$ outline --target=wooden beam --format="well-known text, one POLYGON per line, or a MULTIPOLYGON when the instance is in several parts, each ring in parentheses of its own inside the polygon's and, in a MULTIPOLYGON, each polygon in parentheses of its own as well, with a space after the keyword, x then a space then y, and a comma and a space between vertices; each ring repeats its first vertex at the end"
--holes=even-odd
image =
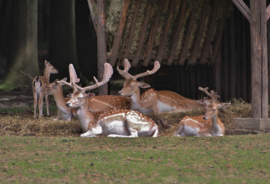
MULTIPOLYGON (((106 23, 106 0, 98 0, 97 3, 97 32, 98 30, 97 39, 97 48, 98 70, 98 80, 101 81, 103 77, 104 69, 104 65, 107 61, 107 50, 106 35, 105 31, 106 23)), ((99 94, 100 95, 107 95, 108 93, 108 85, 107 83, 102 86, 98 88, 99 94)))
POLYGON ((179 41, 179 39, 183 23, 184 18, 186 11, 186 9, 187 1, 182 1, 181 7, 180 8, 181 10, 179 11, 180 15, 178 16, 178 20, 177 27, 174 32, 172 40, 171 48, 169 56, 167 61, 167 65, 172 65, 174 58, 175 60, 175 55, 176 55, 175 53, 177 45, 177 44, 179 41))
POLYGON ((197 30, 195 35, 194 42, 191 52, 191 55, 188 62, 192 65, 196 64, 198 56, 198 54, 200 50, 200 45, 201 41, 204 31, 203 31, 205 26, 205 22, 207 17, 207 13, 209 6, 209 0, 205 0, 204 5, 204 6, 201 17, 200 22, 199 28, 197 30))
MULTIPOLYGON (((229 7, 230 3, 226 3, 225 8, 224 6, 223 16, 218 27, 218 31, 216 35, 215 46, 214 44, 213 54, 211 58, 210 63, 214 64, 220 49, 222 38, 226 23, 227 19, 227 15, 229 11, 229 7)), ((233 52, 232 55, 234 56, 233 52)), ((234 44, 233 42, 232 44, 234 44)))
POLYGON ((262 62, 261 69, 262 69, 261 74, 262 74, 261 78, 262 82, 262 95, 261 99, 262 105, 262 118, 268 118, 268 77, 268 60, 267 55, 268 57, 267 48, 267 25, 266 27, 267 22, 266 11, 265 12, 266 4, 266 0, 261 0, 261 5, 260 10, 261 8, 260 14, 261 18, 260 16, 261 23, 260 21, 261 31, 261 40, 262 56, 261 54, 262 60, 261 58, 262 62))
POLYGON ((119 26, 114 38, 113 45, 111 50, 111 54, 109 59, 109 63, 113 66, 114 66, 117 58, 118 52, 120 46, 121 40, 122 35, 125 24, 128 9, 130 0, 123 0, 122 11, 120 19, 119 26))
POLYGON ((171 25, 173 15, 175 8, 176 1, 175 0, 171 0, 169 4, 168 16, 167 19, 166 24, 164 24, 162 36, 158 49, 156 59, 158 61, 161 63, 162 63, 162 58, 166 44, 168 35, 169 33, 169 29, 171 25))
POLYGON ((132 21, 131 26, 129 33, 128 40, 127 40, 125 49, 124 54, 122 59, 124 60, 125 59, 128 57, 132 43, 134 32, 136 27, 137 19, 141 3, 141 0, 137 0, 135 6, 133 13, 132 21))
POLYGON ((94 0, 87 0, 89 7, 92 20, 96 33, 97 35, 97 24, 96 15, 94 13, 93 7, 97 5, 96 4, 94 0))
POLYGON ((250 22, 251 17, 250 16, 250 10, 247 5, 242 1, 244 0, 232 0, 232 1, 239 10, 248 21, 250 22))
POLYGON ((215 0, 212 8, 213 12, 214 13, 210 15, 210 17, 208 29, 206 34, 206 38, 201 55, 199 63, 202 64, 206 64, 207 62, 207 58, 212 41, 212 38, 214 33, 216 22, 216 18, 218 13, 220 2, 220 0, 215 0))
POLYGON ((262 110, 261 101, 262 97, 261 70, 261 56, 262 52, 261 43, 261 30, 260 21, 261 17, 260 10, 261 6, 260 5, 261 1, 255 0, 250 0, 251 22, 250 21, 251 31, 251 84, 252 82, 251 89, 252 94, 251 103, 251 117, 254 118, 261 118, 262 110))
POLYGON ((193 24, 194 26, 196 16, 195 16, 197 11, 199 7, 197 7, 198 1, 195 1, 193 4, 192 11, 190 17, 188 21, 188 25, 186 30, 185 31, 183 42, 181 48, 180 54, 178 62, 178 64, 183 65, 185 62, 188 49, 189 42, 192 32, 193 24))
POLYGON ((154 18, 154 21, 152 25, 147 46, 147 49, 145 58, 143 64, 144 66, 148 66, 149 64, 149 62, 151 58, 151 56, 153 49, 155 38, 157 31, 160 20, 162 9, 164 4, 163 3, 162 4, 163 0, 160 0, 159 3, 159 7, 156 11, 154 18))
POLYGON ((139 35, 140 35, 138 44, 134 59, 131 64, 133 65, 131 66, 137 66, 139 61, 142 49, 146 35, 148 25, 151 9, 152 0, 147 0, 147 4, 145 10, 143 21, 140 33, 139 35))

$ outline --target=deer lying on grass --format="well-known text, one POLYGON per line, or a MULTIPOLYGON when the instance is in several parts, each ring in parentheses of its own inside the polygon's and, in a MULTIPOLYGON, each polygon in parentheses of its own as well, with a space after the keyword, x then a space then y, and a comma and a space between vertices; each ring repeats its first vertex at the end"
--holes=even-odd
POLYGON ((225 128, 222 122, 218 117, 218 109, 227 107, 231 103, 219 103, 217 99, 219 96, 213 91, 212 90, 210 94, 207 90, 209 88, 203 88, 199 87, 199 89, 203 91, 212 98, 211 99, 211 100, 204 99, 201 103, 205 103, 206 105, 206 111, 204 115, 192 117, 187 116, 183 118, 180 122, 177 130, 174 134, 174 136, 178 136, 179 135, 183 137, 188 136, 195 136, 199 137, 204 136, 223 136, 225 131, 225 128))
POLYGON ((45 65, 44 72, 43 76, 35 76, 32 82, 32 87, 34 100, 33 104, 34 108, 34 118, 36 118, 36 111, 37 103, 38 101, 39 113, 39 118, 41 118, 43 114, 43 99, 45 95, 45 99, 47 108, 47 113, 48 117, 50 115, 49 110, 49 104, 48 95, 44 93, 45 86, 46 87, 49 83, 50 78, 50 74, 57 74, 58 72, 59 71, 52 66, 46 59, 45 61, 45 65))
POLYGON ((82 88, 78 86, 72 82, 74 90, 70 100, 65 104, 71 108, 76 108, 78 118, 84 134, 81 134, 81 137, 95 137, 99 135, 111 137, 158 137, 158 128, 156 124, 149 118, 138 112, 130 110, 122 109, 117 109, 105 111, 98 113, 94 113, 89 111, 88 107, 87 98, 90 98, 94 96, 94 94, 86 94, 85 91, 94 89, 108 82, 110 78, 113 73, 113 70, 110 64, 106 63, 104 65, 105 69, 102 82, 98 82, 96 78, 94 77, 96 84, 94 85, 82 88))
POLYGON ((146 90, 141 96, 140 93, 140 88, 149 88, 151 85, 137 81, 138 78, 153 74, 161 67, 158 61, 155 61, 154 68, 150 71, 145 72, 134 76, 128 73, 129 68, 131 67, 129 62, 126 58, 124 61, 124 70, 120 70, 118 65, 117 69, 120 75, 127 79, 126 80, 123 87, 119 92, 122 96, 131 96, 131 109, 141 112, 145 114, 154 112, 156 114, 165 112, 169 113, 174 112, 182 112, 189 111, 204 107, 205 105, 200 104, 195 100, 188 99, 174 92, 170 91, 157 91, 153 89, 146 90))
MULTIPOLYGON (((57 120, 61 120, 70 121, 72 116, 72 115, 77 116, 76 110, 70 108, 66 106, 66 102, 71 99, 70 98, 66 98, 63 96, 62 85, 67 85, 73 88, 72 83, 78 83, 80 80, 77 76, 76 72, 73 65, 71 64, 70 63, 69 68, 70 82, 68 83, 66 78, 65 78, 61 80, 56 80, 45 88, 45 93, 48 94, 53 95, 54 98, 57 106, 58 107, 58 111, 57 120)), ((94 112, 98 112, 106 110, 115 109, 129 109, 130 107, 130 102, 129 98, 125 97, 109 95, 106 95, 102 96, 98 96, 91 98, 87 99, 88 107, 90 111, 94 112)))

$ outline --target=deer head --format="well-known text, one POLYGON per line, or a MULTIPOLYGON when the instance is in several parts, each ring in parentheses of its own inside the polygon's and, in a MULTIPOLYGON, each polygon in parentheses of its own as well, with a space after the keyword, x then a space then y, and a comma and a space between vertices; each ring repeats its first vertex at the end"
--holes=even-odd
POLYGON ((49 73, 53 74, 57 74, 58 72, 58 70, 54 68, 54 66, 50 64, 50 61, 49 63, 46 59, 44 65, 45 63, 45 69, 44 70, 49 73))
POLYGON ((218 114, 218 109, 225 108, 231 104, 229 103, 220 103, 217 98, 221 97, 219 95, 218 96, 216 91, 215 93, 212 89, 209 93, 208 90, 210 88, 206 87, 206 88, 199 87, 199 91, 200 90, 207 94, 211 99, 204 98, 203 100, 197 102, 207 105, 206 106, 206 111, 203 117, 203 119, 207 120, 208 119, 212 118, 216 115, 218 114))
MULTIPOLYGON (((45 90, 44 88, 44 93, 49 95, 53 95, 54 91, 58 90, 57 89, 62 87, 63 83, 64 82, 59 82, 59 81, 57 78, 55 81, 46 86, 45 90)), ((66 83, 67 79, 68 78, 64 78, 60 81, 65 81, 66 83)))
POLYGON ((155 73, 160 67, 160 65, 158 61, 155 61, 154 66, 154 67, 151 71, 147 70, 146 72, 135 75, 134 76, 128 73, 129 67, 130 69, 130 64, 128 60, 126 58, 124 61, 124 70, 120 70, 118 65, 117 68, 117 69, 120 75, 122 75, 126 80, 123 87, 119 92, 122 96, 130 96, 141 88, 148 88, 151 86, 148 84, 137 81, 138 78, 150 75, 155 73))
POLYGON ((103 79, 101 82, 97 82, 99 81, 94 77, 96 84, 89 86, 83 88, 75 84, 74 81, 71 81, 71 87, 73 87, 74 91, 72 95, 71 94, 71 98, 66 104, 66 106, 74 108, 77 108, 83 105, 85 101, 86 98, 90 98, 96 95, 92 93, 90 93, 86 94, 85 92, 89 90, 91 90, 103 85, 109 81, 113 73, 113 70, 110 64, 106 63, 104 65, 105 71, 104 69, 103 79))
POLYGON ((222 108, 226 108, 228 106, 232 104, 230 103, 226 103, 212 102, 212 103, 208 101, 206 101, 206 111, 203 117, 203 119, 207 120, 208 119, 212 118, 218 114, 218 110, 222 108))

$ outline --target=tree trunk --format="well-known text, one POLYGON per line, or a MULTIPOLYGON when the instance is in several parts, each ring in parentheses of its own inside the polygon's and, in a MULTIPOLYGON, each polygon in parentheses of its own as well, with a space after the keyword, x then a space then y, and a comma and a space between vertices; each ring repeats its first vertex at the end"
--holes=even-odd
POLYGON ((37 43, 37 14, 38 0, 25 0, 23 1, 12 1, 12 6, 11 19, 12 17, 11 26, 11 30, 9 44, 9 50, 7 62, 7 67, 2 88, 9 89, 31 84, 31 80, 26 76, 22 75, 18 70, 22 70, 29 74, 29 75, 34 76, 39 74, 38 66, 37 43))
POLYGON ((60 73, 56 75, 52 75, 52 79, 56 78, 60 79, 64 77, 69 77, 69 72, 68 67, 71 62, 74 66, 78 76, 81 77, 80 74, 81 73, 79 67, 77 60, 76 44, 75 33, 75 0, 54 0, 50 2, 50 25, 49 60, 53 65, 60 73))

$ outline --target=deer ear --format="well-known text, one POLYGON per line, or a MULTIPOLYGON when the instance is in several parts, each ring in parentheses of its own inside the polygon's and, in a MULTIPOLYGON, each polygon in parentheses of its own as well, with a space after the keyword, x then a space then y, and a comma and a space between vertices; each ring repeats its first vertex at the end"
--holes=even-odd
POLYGON ((139 83, 139 87, 143 88, 147 88, 152 87, 148 84, 144 83, 139 83))
POLYGON ((45 66, 48 67, 50 63, 50 61, 49 63, 46 59, 45 62, 45 66))
POLYGON ((71 95, 73 94, 67 94, 67 98, 71 98, 71 95))
POLYGON ((93 93, 88 93, 83 96, 86 98, 91 98, 95 96, 95 94, 93 93))
POLYGON ((220 103, 219 105, 218 103, 218 108, 225 108, 229 106, 230 105, 232 104, 230 103, 220 103))

